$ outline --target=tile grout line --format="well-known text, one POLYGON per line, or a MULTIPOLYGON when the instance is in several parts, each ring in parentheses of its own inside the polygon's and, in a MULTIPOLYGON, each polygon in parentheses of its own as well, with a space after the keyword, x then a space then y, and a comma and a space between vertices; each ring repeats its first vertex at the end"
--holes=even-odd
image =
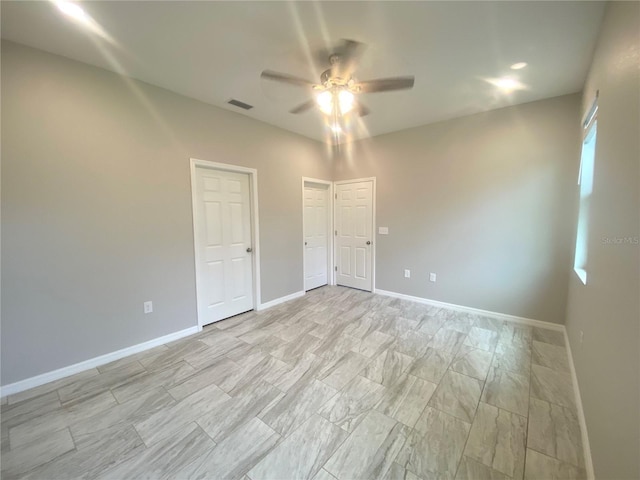
MULTIPOLYGON (((344 444, 351 436, 353 432, 347 432, 347 434, 344 439, 333 451, 328 457, 326 461, 322 464, 316 473, 313 478, 318 474, 320 470, 324 469, 329 473, 335 478, 337 478, 327 469, 325 469, 326 465, 331 459, 335 454, 344 444)), ((333 425, 336 425, 332 422, 329 422, 333 425)), ((313 414, 319 414, 317 412, 313 414)), ((340 427, 335 426, 339 429, 340 427)), ((354 430, 355 432, 355 427, 354 430)))
POLYGON ((549 458, 565 464, 570 465, 581 470, 585 470, 586 473, 586 471, 584 466, 577 465, 572 462, 566 460, 560 459, 552 455, 542 452, 537 449, 533 448, 528 448, 533 451, 534 451, 539 454, 549 458))
POLYGON ((530 344, 531 356, 529 363, 529 390, 527 416, 527 422, 525 434, 524 457, 523 473, 523 477, 525 476, 527 461, 527 455, 529 435, 529 428, 531 405, 532 391, 533 375, 533 371, 532 367, 533 363, 533 333, 530 344))
MULTIPOLYGON (((474 421, 477 415, 478 406, 482 399, 486 385, 488 376, 488 370, 479 396, 476 406, 473 419, 471 419, 470 426, 460 457, 458 460, 456 470, 454 474, 453 478, 457 477, 458 472, 463 461, 465 456, 465 453, 468 442, 473 426, 474 421)), ((491 368, 491 365, 495 356, 495 347, 493 351, 492 357, 489 368, 491 368)))

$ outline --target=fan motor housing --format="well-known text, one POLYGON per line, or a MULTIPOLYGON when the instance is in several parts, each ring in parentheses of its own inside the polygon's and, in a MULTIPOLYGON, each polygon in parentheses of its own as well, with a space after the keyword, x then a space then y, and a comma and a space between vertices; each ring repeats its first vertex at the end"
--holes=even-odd
POLYGON ((338 77, 332 76, 332 70, 327 68, 321 75, 321 83, 327 87, 334 86, 346 86, 350 79, 345 79, 338 77))

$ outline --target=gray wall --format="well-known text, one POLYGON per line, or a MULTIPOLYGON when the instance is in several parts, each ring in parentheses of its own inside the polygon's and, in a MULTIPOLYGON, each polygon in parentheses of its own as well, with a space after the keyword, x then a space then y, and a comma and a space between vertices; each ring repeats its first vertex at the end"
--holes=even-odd
POLYGON ((579 160, 579 121, 580 95, 574 94, 442 122, 356 142, 350 155, 345 153, 335 164, 334 179, 377 176, 377 226, 389 226, 389 235, 377 235, 376 270, 376 288, 404 294, 556 323, 564 321, 573 229, 572 202, 576 186, 576 170, 579 160), (437 272, 437 283, 428 282, 429 272, 437 272), (403 269, 411 269, 411 279, 403 278, 403 269))
POLYGON ((195 283, 189 165, 190 157, 257 168, 259 177, 262 302, 302 290, 302 250, 301 175, 329 179, 331 172, 322 144, 221 109, 139 82, 129 81, 103 70, 9 42, 2 42, 2 357, 1 381, 4 385, 196 325, 195 283), (154 314, 142 315, 142 304, 146 299, 154 302, 154 314))
POLYGON ((608 6, 594 59, 584 91, 583 112, 587 111, 599 89, 599 108, 594 180, 588 242, 587 285, 583 285, 574 273, 571 277, 566 325, 576 367, 592 452, 596 477, 604 479, 640 479, 640 384, 640 246, 636 243, 617 244, 615 238, 628 238, 637 243, 640 235, 640 5, 636 2, 612 2, 608 6), (580 331, 584 332, 584 341, 580 343, 580 331))

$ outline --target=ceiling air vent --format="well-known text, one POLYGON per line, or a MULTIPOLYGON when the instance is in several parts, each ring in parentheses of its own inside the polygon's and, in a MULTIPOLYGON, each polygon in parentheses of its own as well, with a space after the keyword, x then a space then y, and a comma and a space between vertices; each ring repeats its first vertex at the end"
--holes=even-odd
POLYGON ((240 101, 238 100, 232 99, 227 103, 240 108, 241 108, 245 110, 248 110, 253 108, 253 106, 240 101))

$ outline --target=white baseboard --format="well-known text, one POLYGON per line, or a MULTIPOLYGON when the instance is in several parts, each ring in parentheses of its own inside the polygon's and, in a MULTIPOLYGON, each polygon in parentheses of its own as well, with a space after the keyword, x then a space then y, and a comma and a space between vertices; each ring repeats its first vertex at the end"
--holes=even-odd
POLYGON ((59 379, 93 368, 115 361, 133 354, 141 352, 179 339, 200 332, 199 326, 195 326, 135 345, 87 360, 65 367, 0 387, 0 395, 3 397, 24 391, 59 379))
POLYGON ((296 299, 302 297, 307 293, 304 291, 299 291, 292 294, 281 297, 259 305, 256 310, 259 311, 267 309, 288 301, 296 299))
POLYGON ((426 304, 442 308, 446 308, 461 312, 478 314, 525 325, 554 330, 559 331, 564 331, 563 325, 553 323, 549 322, 522 317, 496 312, 488 311, 480 309, 442 302, 421 297, 417 297, 389 291, 379 289, 375 289, 374 293, 424 304, 426 304))
POLYGON ((586 422, 579 386, 572 353, 566 328, 563 328, 568 358, 572 379, 575 397, 578 418, 580 426, 585 466, 587 477, 588 480, 595 480, 595 475, 586 422))
MULTIPOLYGON (((0 397, 4 397, 30 389, 71 375, 115 361, 133 354, 138 353, 169 342, 197 333, 203 329, 199 326, 195 326, 177 332, 113 352, 65 367, 0 387, 0 397)), ((256 310, 260 311, 306 295, 304 291, 300 291, 259 305, 256 310)))

